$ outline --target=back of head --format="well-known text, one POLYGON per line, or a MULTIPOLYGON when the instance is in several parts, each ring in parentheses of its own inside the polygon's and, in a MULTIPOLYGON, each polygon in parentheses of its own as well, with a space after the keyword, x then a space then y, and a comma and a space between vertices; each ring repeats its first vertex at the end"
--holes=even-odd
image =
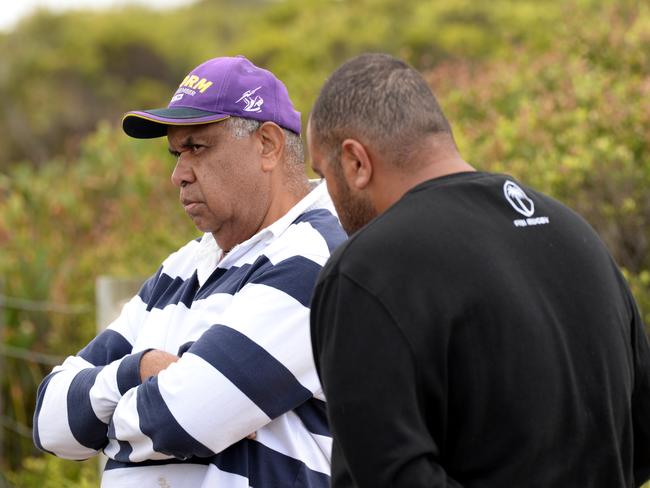
POLYGON ((379 151, 398 164, 408 159, 403 156, 410 153, 422 138, 435 134, 443 135, 453 145, 450 126, 430 88, 420 73, 403 61, 386 54, 363 54, 346 62, 334 72, 324 85, 311 113, 310 126, 317 143, 324 151, 337 153, 344 138, 355 138, 379 151))

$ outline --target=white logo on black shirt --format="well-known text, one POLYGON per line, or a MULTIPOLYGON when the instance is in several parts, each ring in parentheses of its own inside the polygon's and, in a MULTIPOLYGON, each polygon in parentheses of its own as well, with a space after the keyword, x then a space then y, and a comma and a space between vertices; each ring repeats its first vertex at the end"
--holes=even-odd
POLYGON ((524 227, 536 225, 541 225, 550 223, 548 217, 532 217, 535 211, 535 206, 533 200, 527 196, 525 192, 514 182, 508 180, 504 183, 503 190, 506 199, 515 210, 526 217, 526 219, 517 219, 512 222, 517 227, 524 227))
POLYGON ((511 181, 506 181, 503 187, 504 194, 506 198, 516 211, 527 217, 534 215, 534 203, 517 184, 511 181))

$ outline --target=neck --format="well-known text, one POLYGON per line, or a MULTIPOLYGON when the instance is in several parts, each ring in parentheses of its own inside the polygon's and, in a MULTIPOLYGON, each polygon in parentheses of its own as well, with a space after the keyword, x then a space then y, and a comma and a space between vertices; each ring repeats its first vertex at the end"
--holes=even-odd
POLYGON ((306 176, 304 180, 300 180, 292 182, 287 181, 285 178, 272 183, 271 196, 270 204, 266 213, 255 233, 269 226, 281 218, 294 206, 309 193, 310 189, 306 176))
POLYGON ((442 143, 434 138, 426 141, 422 147, 412 153, 407 159, 398 166, 383 158, 376 159, 378 168, 373 174, 373 186, 368 188, 372 200, 378 213, 381 213, 398 201, 406 193, 414 187, 425 181, 456 173, 477 171, 470 164, 463 160, 453 144, 442 143))
POLYGON ((252 218, 247 222, 259 222, 259 224, 254 224, 244 229, 239 220, 239 225, 231 225, 230 229, 221 228, 216 232, 212 233, 219 247, 223 250, 223 254, 222 258, 235 246, 247 240, 282 217, 309 192, 309 187, 307 178, 305 176, 303 184, 289 185, 283 181, 279 183, 272 181, 270 185, 270 192, 268 195, 268 206, 265 206, 265 212, 259 214, 259 220, 252 218), (233 232, 235 227, 239 232, 233 232))

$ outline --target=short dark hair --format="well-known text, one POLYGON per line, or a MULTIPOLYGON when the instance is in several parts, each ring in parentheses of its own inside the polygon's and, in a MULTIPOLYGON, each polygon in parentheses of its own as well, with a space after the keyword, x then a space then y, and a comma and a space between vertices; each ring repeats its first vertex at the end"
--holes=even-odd
POLYGON ((422 137, 430 134, 445 133, 453 143, 450 126, 429 86, 420 73, 405 62, 388 54, 362 54, 348 61, 338 68, 324 84, 311 112, 310 125, 312 133, 316 135, 319 145, 333 157, 337 156, 341 143, 345 138, 354 137, 376 146, 385 153, 394 155, 393 160, 399 165, 401 155, 410 152, 410 148, 422 137))

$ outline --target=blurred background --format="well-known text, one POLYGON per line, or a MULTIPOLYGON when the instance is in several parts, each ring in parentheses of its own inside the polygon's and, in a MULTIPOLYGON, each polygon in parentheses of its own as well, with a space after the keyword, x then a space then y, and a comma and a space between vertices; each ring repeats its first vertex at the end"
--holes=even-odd
POLYGON ((63 356, 75 353, 96 334, 95 284, 97 276, 144 277, 154 273, 164 256, 198 234, 182 209, 169 179, 174 163, 163 140, 140 141, 127 138, 119 128, 121 114, 129 109, 163 107, 186 73, 197 64, 215 56, 243 54, 284 80, 305 124, 310 108, 326 76, 347 58, 365 51, 385 51, 406 59, 427 76, 451 122, 463 156, 479 169, 508 173, 574 207, 596 228, 626 273, 646 321, 650 320, 650 0, 448 0, 444 2, 417 0, 251 0, 157 1, 154 11, 134 2, 94 1, 92 9, 80 1, 41 2, 45 7, 34 11, 27 2, 6 3, 0 16, 0 367, 0 487, 86 487, 98 485, 96 461, 77 463, 40 455, 31 443, 31 424, 37 384, 63 356))

